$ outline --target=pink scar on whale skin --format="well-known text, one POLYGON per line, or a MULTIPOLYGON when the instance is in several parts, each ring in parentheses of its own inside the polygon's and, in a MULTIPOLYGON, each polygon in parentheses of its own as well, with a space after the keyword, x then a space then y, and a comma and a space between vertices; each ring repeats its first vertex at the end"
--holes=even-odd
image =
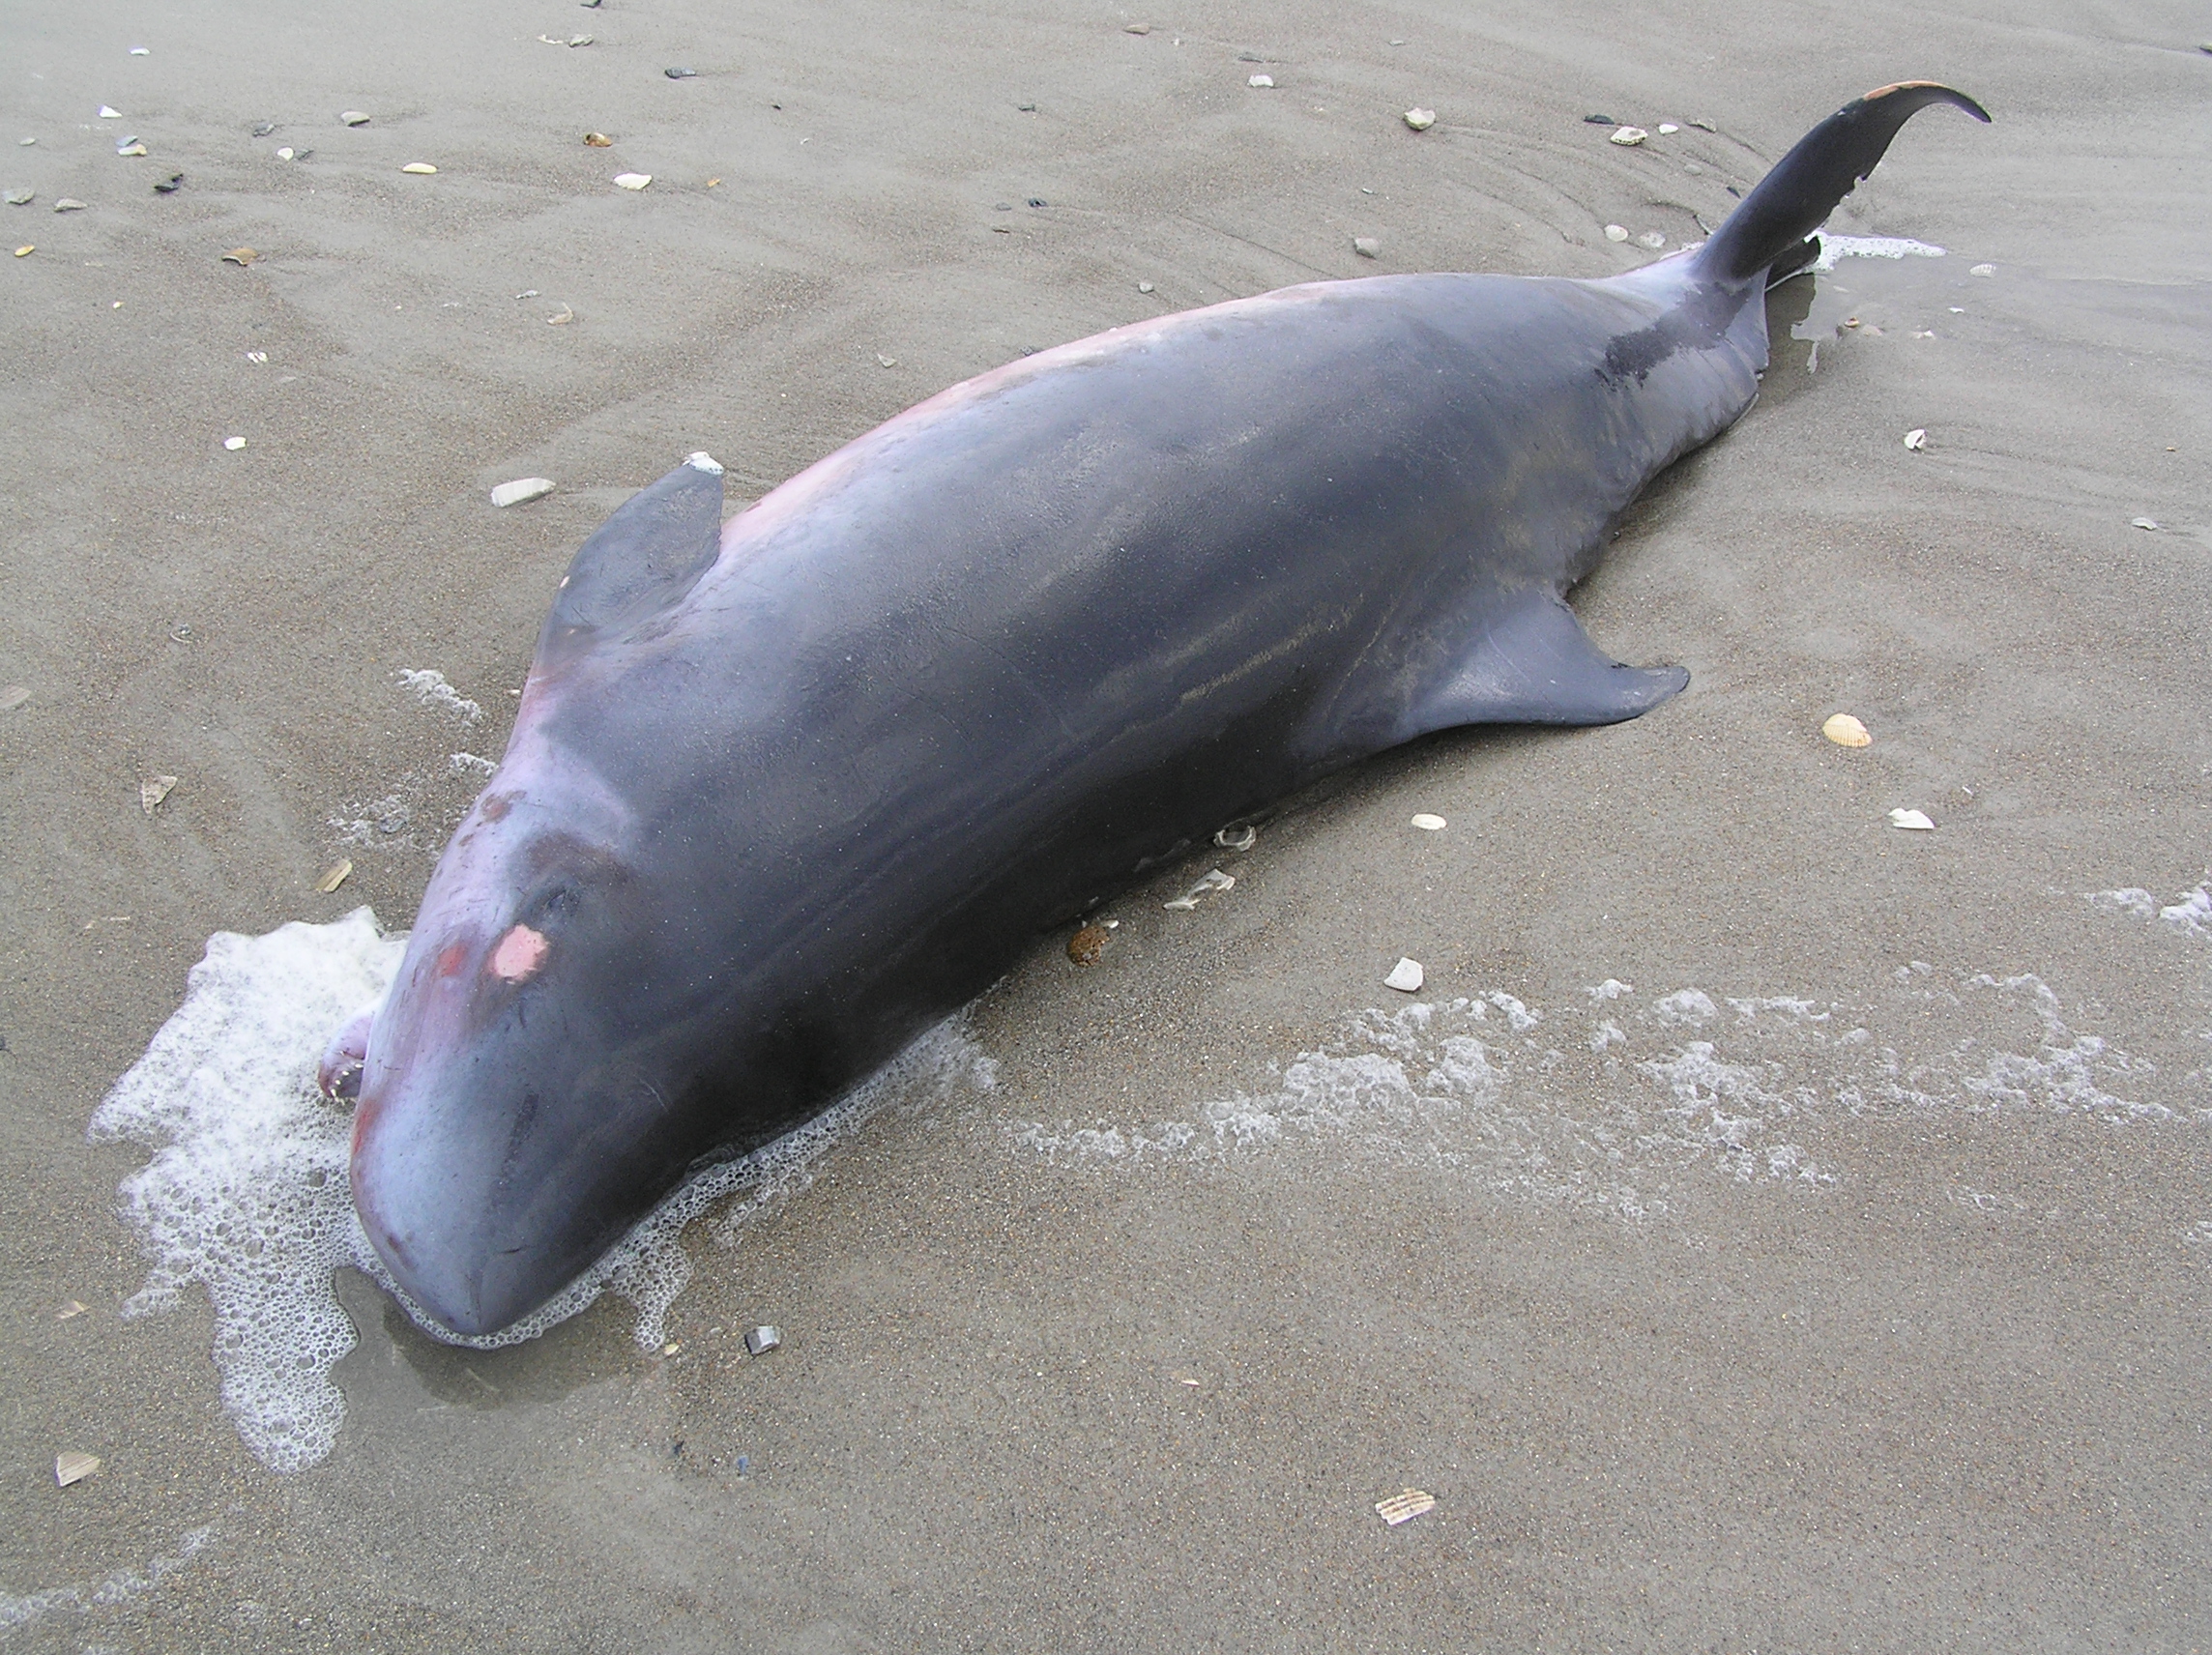
POLYGON ((500 940, 489 960, 489 968, 494 974, 509 982, 525 981, 539 969, 549 949, 548 940, 542 935, 523 924, 516 924, 500 940))

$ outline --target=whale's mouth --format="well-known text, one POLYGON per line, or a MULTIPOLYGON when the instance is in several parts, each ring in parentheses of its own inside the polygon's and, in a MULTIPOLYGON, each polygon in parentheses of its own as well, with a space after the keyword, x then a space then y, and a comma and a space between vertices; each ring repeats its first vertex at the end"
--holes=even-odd
POLYGON ((888 1103, 950 1096, 956 1088, 989 1089, 991 1072, 958 1016, 931 1031, 823 1116, 746 1157, 705 1170, 629 1230, 588 1271, 521 1321, 495 1332, 467 1336, 438 1322, 399 1286, 358 1217, 348 1169, 354 1116, 320 1093, 316 1075, 333 1031, 387 993, 407 939, 385 936, 366 907, 330 924, 291 923, 261 937, 217 934, 190 976, 186 999, 93 1117, 94 1139, 146 1144, 152 1158, 122 1183, 123 1212, 152 1263, 127 1317, 171 1309, 194 1284, 205 1289, 215 1317, 213 1350, 225 1408, 247 1448, 271 1468, 288 1472, 320 1463, 335 1446, 347 1408, 331 1371, 357 1344, 356 1328, 336 1297, 335 1271, 350 1265, 376 1280, 431 1338, 474 1349, 498 1349, 532 1339, 580 1312, 610 1289, 635 1306, 637 1347, 652 1351, 664 1344, 665 1316, 692 1267, 679 1237, 692 1222, 717 1205, 716 1233, 733 1241, 754 1214, 808 1182, 811 1164, 888 1103))

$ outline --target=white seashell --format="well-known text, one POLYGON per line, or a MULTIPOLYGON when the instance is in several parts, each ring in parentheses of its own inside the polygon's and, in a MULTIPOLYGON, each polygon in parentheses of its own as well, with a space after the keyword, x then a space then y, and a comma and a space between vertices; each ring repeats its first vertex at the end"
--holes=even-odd
POLYGON ((1925 428, 1914 428, 1906 433, 1903 440, 1906 448, 1910 450, 1917 451, 1924 450, 1927 444, 1927 433, 1925 428))
POLYGON ((548 495, 555 490, 556 484, 552 479, 533 477, 511 480, 496 486, 490 491, 491 504, 501 508, 532 501, 548 495))
POLYGON ((653 181, 652 175, 631 172, 616 175, 613 181, 617 187, 633 191, 645 189, 653 181))
POLYGON ((1248 86, 1257 89, 1270 89, 1274 87, 1275 83, 1270 75, 1264 73, 1255 73, 1248 77, 1248 86))
POLYGON ((1631 238, 1631 234, 1626 227, 1618 224, 1607 224, 1603 230, 1608 241, 1618 244, 1628 242, 1631 238))
POLYGON ((1414 131, 1421 131, 1431 129, 1436 123, 1437 117, 1434 110, 1418 107, 1412 107, 1404 112, 1403 119, 1406 125, 1414 131))
POLYGON ((1417 961, 1402 957, 1384 979, 1384 986, 1403 993, 1412 994, 1419 991, 1424 983, 1424 973, 1422 967, 1417 961))
POLYGON ((1644 129, 1624 125, 1610 135, 1610 141, 1616 145, 1627 146, 1641 145, 1649 135, 1644 129))
POLYGON ((1417 813, 1411 818, 1411 826, 1428 831, 1441 831, 1447 827, 1446 820, 1440 816, 1428 813, 1417 813))
POLYGON ((1894 828, 1910 830, 1933 830, 1936 825, 1926 814, 1916 809, 1897 808, 1888 813, 1889 824, 1894 828))

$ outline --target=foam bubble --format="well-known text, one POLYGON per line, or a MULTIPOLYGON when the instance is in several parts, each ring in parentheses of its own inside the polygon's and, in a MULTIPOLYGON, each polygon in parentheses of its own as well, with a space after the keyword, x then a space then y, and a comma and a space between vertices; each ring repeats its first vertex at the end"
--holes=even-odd
POLYGON ((435 1324, 397 1290, 358 1222, 347 1178, 350 1114, 319 1097, 314 1068, 333 1031, 383 998, 404 953, 404 937, 385 937, 367 907, 328 925, 291 923, 260 938, 218 932, 189 974, 184 1002, 93 1116, 91 1137, 153 1145, 155 1157, 121 1185, 124 1214, 156 1263, 126 1315, 167 1310, 194 1283, 206 1289, 218 1324, 214 1351, 224 1404, 246 1446, 273 1468, 287 1472, 320 1462, 335 1445, 346 1406, 330 1374, 358 1339, 335 1293, 334 1271, 351 1263, 377 1280, 433 1338, 482 1350, 519 1343, 580 1312, 610 1288, 636 1306, 639 1348, 661 1345, 666 1312, 691 1274, 679 1235, 696 1217, 730 1195, 742 1197, 716 1229, 729 1241, 751 1213, 810 1182, 813 1162, 887 1104, 929 1105, 967 1086, 987 1090, 995 1076, 958 1016, 933 1030, 820 1118, 747 1156, 712 1169, 669 1197, 576 1282, 527 1320, 495 1335, 462 1339, 435 1324))
POLYGON ((1841 236, 1823 232, 1820 238, 1822 252, 1810 268, 1817 272, 1832 272, 1840 260, 1847 257, 1868 257, 1900 260, 1907 256, 1941 258, 1947 255, 1945 248, 1907 238, 1841 236))

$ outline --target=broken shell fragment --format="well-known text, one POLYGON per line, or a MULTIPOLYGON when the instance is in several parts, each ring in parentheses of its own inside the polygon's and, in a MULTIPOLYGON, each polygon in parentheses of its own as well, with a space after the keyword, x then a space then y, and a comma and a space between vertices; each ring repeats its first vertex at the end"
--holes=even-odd
POLYGON ((142 142, 134 141, 127 145, 119 147, 116 152, 119 157, 143 157, 150 154, 148 147, 142 142))
POLYGON ((26 205, 35 201, 35 191, 27 189, 19 189, 7 191, 5 198, 8 205, 26 205))
POLYGON ((88 204, 75 198, 65 196, 56 200, 53 209, 54 213, 67 213, 85 210, 88 204))
POLYGON ((1435 1497, 1427 1492, 1408 1487, 1398 1495, 1376 1503, 1375 1509, 1388 1526, 1396 1526, 1434 1509, 1437 1503, 1435 1497))
POLYGON ((1270 89, 1274 87, 1275 83, 1271 75, 1265 73, 1256 73, 1249 76, 1247 83, 1249 87, 1259 89, 1270 89))
POLYGON ((1936 825, 1924 813, 1916 809, 1905 808, 1895 808, 1888 813, 1888 822, 1893 828, 1909 830, 1932 831, 1936 825))
POLYGON ((1181 895, 1163 904, 1163 908, 1169 911, 1194 912, 1200 898, 1213 891, 1224 891, 1232 889, 1237 881, 1217 868, 1207 873, 1181 895))
POLYGON ((435 175, 439 170, 435 164, 417 161, 403 165, 400 169, 402 173, 414 175, 435 175))
POLYGON ((1927 443, 1927 432, 1925 428, 1915 428, 1906 432, 1904 437, 1904 445, 1908 450, 1919 451, 1925 450, 1927 443))
POLYGON ((58 1487, 67 1487, 97 1474, 102 1464, 99 1457, 79 1452, 66 1452, 57 1456, 55 1462, 55 1479, 58 1487))
POLYGON ((1821 727, 1821 735, 1832 743, 1848 748, 1863 748, 1871 745, 1872 738, 1862 721, 1849 713, 1838 712, 1827 718, 1821 727))
POLYGON ((170 194, 180 189, 185 182, 185 174, 176 173, 154 185, 154 191, 159 194, 170 194))
POLYGON ((0 690, 0 712, 12 711, 28 703, 32 698, 30 689, 22 685, 12 685, 0 690))
POLYGON ((1610 134, 1610 141, 1615 144, 1629 147, 1642 144, 1649 135, 1645 130, 1632 126, 1622 126, 1610 134))
POLYGON ((1375 237, 1354 237, 1352 242, 1356 255, 1371 259, 1379 258, 1380 243, 1375 237))
POLYGON ((2157 531, 2162 527, 2157 520, 2146 516, 2139 516, 2131 520, 2131 526, 2147 531, 2157 531))
POLYGON ((1994 264, 1984 263, 1970 267, 1968 274, 1974 276, 1994 276, 1996 272, 1996 268, 1994 264))
POLYGON ((1678 126, 1673 123, 1661 123, 1656 130, 1660 135, 1672 135, 1680 130, 1678 126))
POLYGON ((1664 248, 1667 240, 1663 233, 1654 231, 1642 234, 1635 238, 1638 245, 1654 251, 1664 248))
POLYGON ((1123 32, 1139 36, 1149 35, 1152 26, 1150 22, 1133 22, 1123 26, 1123 32))
POLYGON ((560 311, 545 318, 547 325, 564 327, 574 320, 574 313, 571 307, 565 304, 560 311))
POLYGON ((664 70, 664 75, 673 80, 696 77, 697 72, 693 69, 679 67, 672 67, 664 70))
POLYGON ((121 112, 110 106, 102 104, 98 111, 98 117, 104 119, 121 119, 121 112))
POLYGON ((1067 958, 1076 965, 1087 967, 1095 964, 1102 955, 1110 935, 1105 926, 1090 924, 1081 928, 1071 936, 1066 946, 1067 958))
POLYGON ((1604 228, 1604 233, 1608 241, 1618 244, 1628 242, 1631 238, 1631 234, 1625 226, 1615 223, 1609 223, 1604 228))
POLYGON ((258 250, 249 247, 241 247, 229 250, 221 255, 221 262, 230 262, 243 267, 248 266, 261 256, 258 250))
POLYGON ((1216 831, 1213 836, 1213 843, 1218 847, 1242 853, 1251 850, 1256 843, 1257 831, 1256 827, 1246 824, 1234 827, 1226 827, 1216 831))
POLYGON ((350 859, 343 859, 327 870, 314 886, 315 892, 326 895, 335 893, 351 875, 354 870, 350 859))
POLYGON ((773 1325, 755 1326, 744 1335, 744 1342, 749 1354, 759 1356, 778 1348, 782 1342, 782 1336, 779 1328, 773 1325))
POLYGON ((1441 831, 1447 827, 1446 820, 1441 816, 1429 813, 1417 813, 1411 818, 1411 827, 1429 831, 1441 831))
POLYGON ((582 142, 589 147, 611 147, 614 141, 612 137, 602 132, 594 131, 583 134, 582 142))
POLYGON ((224 439, 223 447, 226 450, 235 452, 242 450, 247 446, 246 437, 233 435, 224 439))
POLYGON ((28 256, 36 250, 36 244, 26 244, 14 249, 14 257, 22 258, 28 256))
POLYGON ((1412 107, 1404 112, 1403 119, 1408 128, 1417 132, 1427 131, 1436 124, 1437 117, 1434 110, 1418 107, 1412 107))
POLYGON ((1136 289, 1142 294, 1151 294, 1154 290, 1154 284, 1149 281, 1139 281, 1136 289))
POLYGON ((652 175, 629 172, 615 176, 613 182, 619 188, 633 191, 645 189, 653 181, 652 175))
POLYGON ((1424 972, 1420 963, 1402 956, 1384 979, 1384 986, 1403 993, 1412 994, 1420 991, 1424 981, 1424 972))
POLYGON ((356 110, 342 111, 339 118, 346 127, 356 127, 369 123, 370 116, 366 113, 356 110))
POLYGON ((496 507, 503 508, 542 498, 555 490, 556 484, 552 479, 539 477, 533 477, 510 480, 496 486, 490 491, 490 501, 496 507))
POLYGON ((179 778, 173 775, 161 775, 143 779, 140 786, 140 800, 145 814, 150 817, 154 815, 158 807, 176 786, 179 778))

